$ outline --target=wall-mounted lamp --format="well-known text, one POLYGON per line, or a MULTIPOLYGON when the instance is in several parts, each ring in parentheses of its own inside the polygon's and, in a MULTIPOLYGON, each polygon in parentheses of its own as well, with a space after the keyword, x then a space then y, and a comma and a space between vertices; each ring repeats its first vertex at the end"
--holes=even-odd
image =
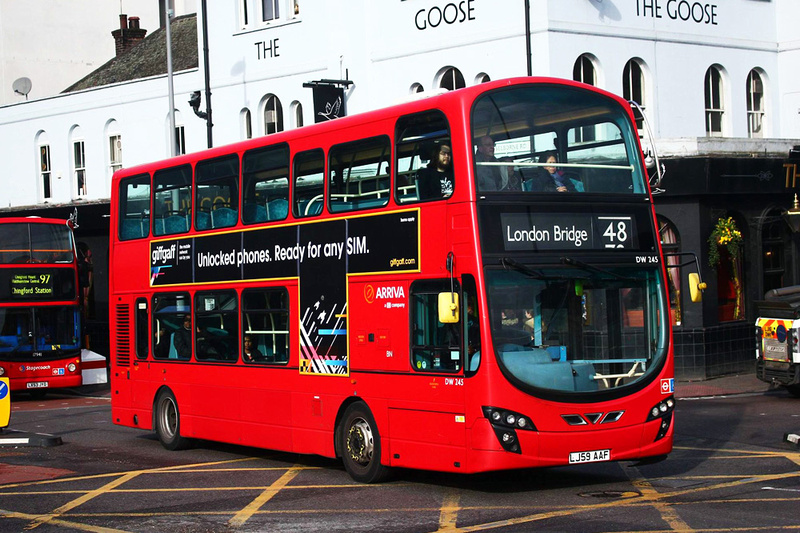
POLYGON ((784 219, 790 227, 794 233, 800 233, 800 205, 797 194, 795 194, 792 208, 791 208, 783 215, 784 219))

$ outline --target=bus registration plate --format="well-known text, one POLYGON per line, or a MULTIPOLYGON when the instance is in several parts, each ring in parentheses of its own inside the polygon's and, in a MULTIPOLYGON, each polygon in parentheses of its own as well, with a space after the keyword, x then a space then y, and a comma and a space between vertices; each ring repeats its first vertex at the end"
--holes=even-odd
POLYGON ((28 389, 37 388, 47 388, 49 384, 46 380, 41 382, 28 382, 26 386, 28 389))
POLYGON ((569 464, 610 461, 610 449, 606 449, 604 450, 599 450, 579 452, 571 452, 569 456, 569 464))

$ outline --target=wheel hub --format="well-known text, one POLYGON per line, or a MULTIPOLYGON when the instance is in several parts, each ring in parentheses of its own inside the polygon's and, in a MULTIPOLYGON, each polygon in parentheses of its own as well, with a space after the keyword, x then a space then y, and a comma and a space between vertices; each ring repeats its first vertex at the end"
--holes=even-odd
POLYGON ((372 458, 374 449, 374 444, 372 432, 368 423, 364 419, 359 419, 351 425, 348 433, 347 446, 347 450, 350 458, 355 462, 362 465, 368 464, 372 458))

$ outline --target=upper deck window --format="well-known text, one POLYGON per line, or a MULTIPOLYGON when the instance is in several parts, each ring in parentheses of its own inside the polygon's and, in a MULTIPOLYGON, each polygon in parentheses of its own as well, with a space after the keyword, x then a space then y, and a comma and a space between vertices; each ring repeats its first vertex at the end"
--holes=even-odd
POLYGON ((289 195, 289 149, 287 145, 277 145, 251 150, 245 153, 243 160, 243 220, 245 224, 285 219, 288 215, 289 195))
POLYGON ((164 169, 157 171, 154 176, 154 183, 155 195, 153 205, 153 236, 181 233, 188 231, 191 216, 192 194, 192 175, 190 166, 184 166, 164 169))
POLYGON ((238 186, 239 164, 238 156, 234 154, 230 156, 199 162, 195 168, 196 188, 196 215, 195 225, 196 229, 201 230, 234 226, 238 219, 238 186))
POLYGON ((477 99, 472 112, 472 132, 475 149, 475 173, 478 191, 531 192, 538 194, 552 192, 575 192, 629 194, 646 194, 645 175, 641 166, 635 130, 626 109, 606 96, 571 87, 548 85, 530 85, 488 92, 477 99))
POLYGON ((145 237, 149 235, 150 215, 150 177, 147 173, 122 180, 119 185, 119 240, 127 240, 145 237))
POLYGON ((332 213, 386 206, 389 200, 391 147, 388 136, 381 136, 333 146, 329 154, 329 208, 332 213))
POLYGON ((430 111, 402 117, 398 120, 396 136, 397 178, 395 185, 396 202, 403 204, 418 201, 435 200, 450 197, 454 192, 453 157, 448 121, 441 111, 430 111))
POLYGON ((74 259, 72 233, 69 227, 65 224, 43 224, 12 223, 0 225, 0 263, 72 263, 74 259))

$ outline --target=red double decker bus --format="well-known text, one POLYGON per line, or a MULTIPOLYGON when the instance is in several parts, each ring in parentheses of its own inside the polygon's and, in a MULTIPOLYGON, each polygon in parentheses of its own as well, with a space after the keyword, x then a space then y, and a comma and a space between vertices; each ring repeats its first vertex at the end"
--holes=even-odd
POLYGON ((113 180, 111 254, 112 415, 115 423, 155 431, 165 448, 178 449, 198 438, 341 459, 355 480, 373 483, 395 466, 464 473, 662 456, 672 450, 673 368, 666 278, 637 131, 626 101, 591 86, 548 78, 522 78, 492 82, 392 107, 117 172, 113 180))
POLYGON ((0 218, 0 376, 9 377, 11 390, 26 390, 40 397, 50 389, 106 382, 106 361, 104 357, 82 349, 82 326, 77 259, 71 221, 30 217, 0 218))

